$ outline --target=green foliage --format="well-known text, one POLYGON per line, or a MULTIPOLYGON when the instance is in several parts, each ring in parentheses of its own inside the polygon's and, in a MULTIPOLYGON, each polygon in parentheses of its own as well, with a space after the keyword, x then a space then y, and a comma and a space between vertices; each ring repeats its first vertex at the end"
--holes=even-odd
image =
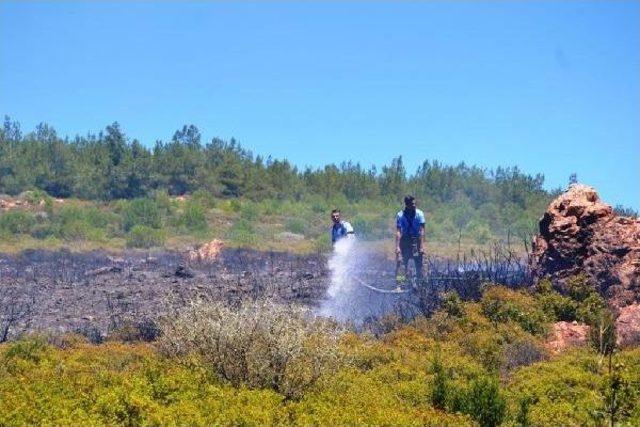
POLYGON ((293 217, 295 218, 290 218, 287 220, 286 227, 285 227, 287 231, 298 234, 302 234, 304 235, 307 228, 306 220, 305 222, 302 218, 293 217))
POLYGON ((607 309, 601 309, 590 317, 590 341, 594 349, 599 353, 603 355, 611 355, 615 349, 616 345, 615 321, 611 312, 607 309))
MULTIPOLYGON (((221 210, 230 213, 241 212, 239 198, 260 203, 272 199, 279 201, 303 201, 311 214, 324 220, 331 208, 361 205, 363 209, 356 209, 351 219, 362 238, 371 239, 387 235, 395 211, 401 207, 403 193, 410 191, 417 196, 420 206, 427 210, 427 236, 448 240, 455 239, 459 233, 481 244, 510 232, 514 234, 527 233, 553 195, 542 189, 542 175, 530 176, 515 168, 498 168, 493 171, 463 164, 452 166, 426 160, 412 175, 407 172, 402 158, 397 157, 379 170, 350 162, 313 169, 299 170, 287 161, 254 156, 234 140, 224 141, 216 137, 208 144, 202 144, 200 131, 193 125, 184 125, 173 134, 168 142, 159 141, 151 151, 135 139, 129 138, 117 121, 109 125, 101 133, 71 140, 60 138, 51 126, 40 123, 35 131, 25 134, 19 131, 19 124, 7 118, 5 135, 13 135, 0 143, 0 193, 17 194, 26 191, 25 196, 34 199, 50 200, 47 194, 57 197, 105 200, 150 198, 159 193, 174 195, 192 194, 192 199, 207 209, 213 208, 213 196, 233 199, 231 203, 219 203, 221 210)), ((267 203, 264 212, 268 215, 282 215, 277 203, 267 203)), ((123 229, 127 231, 137 224, 160 228, 148 222, 130 222, 128 217, 123 229)), ((164 206, 160 206, 162 215, 168 216, 164 206)))
POLYGON ((204 207, 209 209, 215 207, 216 204, 215 199, 212 193, 206 190, 202 189, 197 189, 199 190, 194 191, 192 195, 192 200, 198 203, 204 207))
POLYGON ((441 299, 441 306, 442 310, 452 317, 461 318, 465 316, 464 306, 461 299, 458 294, 455 290, 442 294, 441 299))
POLYGON ((481 300, 481 304, 484 315, 495 323, 503 323, 509 321, 513 321, 519 324, 523 330, 533 334, 543 334, 546 330, 546 324, 547 320, 544 313, 538 306, 534 298, 523 293, 511 290, 501 286, 490 286, 484 292, 481 300))
POLYGON ((431 402, 434 408, 444 410, 448 399, 449 390, 448 377, 442 364, 440 350, 436 348, 436 352, 432 367, 432 370, 434 377, 431 395, 431 402))
POLYGON ((160 230, 142 225, 134 225, 127 235, 126 241, 127 247, 140 248, 149 248, 163 245, 166 238, 164 230, 160 230))
POLYGON ((464 411, 470 415, 483 427, 494 427, 500 425, 503 421, 506 415, 506 401, 500 391, 499 382, 497 378, 483 376, 472 381, 469 391, 465 399, 465 404, 464 411))
POLYGON ((236 221, 229 231, 227 237, 229 241, 236 245, 245 246, 251 246, 255 245, 258 241, 258 237, 255 231, 255 229, 251 222, 245 219, 241 219, 236 221))
POLYGON ((149 228, 158 229, 162 227, 162 219, 159 205, 155 199, 142 198, 144 199, 136 199, 123 203, 122 214, 122 229, 127 232, 131 230, 136 226, 143 226, 149 228))
POLYGON ((21 209, 15 209, 0 213, 0 234, 12 235, 25 234, 29 234, 36 223, 36 220, 32 213, 21 209))
POLYGON ((198 202, 194 200, 190 200, 185 203, 183 211, 177 221, 178 225, 184 227, 191 232, 199 232, 201 233, 207 231, 208 225, 205 212, 205 208, 198 202))
POLYGON ((72 204, 63 206, 60 210, 53 215, 51 220, 53 233, 59 237, 68 240, 103 240, 105 237, 105 232, 108 225, 113 220, 113 216, 100 210, 95 207, 83 207, 72 204))
POLYGON ((485 336, 500 349, 518 341, 537 340, 512 320, 496 324, 484 316, 480 304, 465 302, 463 318, 450 316, 442 310, 432 318, 419 317, 409 325, 395 322, 380 339, 367 334, 339 333, 329 324, 310 330, 312 320, 282 307, 249 305, 244 312, 202 302, 194 315, 188 307, 162 325, 167 335, 154 345, 137 343, 144 325, 127 326, 111 337, 134 341, 126 344, 113 342, 92 346, 76 336, 51 337, 49 346, 42 338, 27 337, 18 341, 0 345, 0 425, 134 424, 139 425, 274 425, 284 423, 294 425, 444 425, 455 426, 492 425, 637 425, 640 421, 640 398, 636 381, 640 376, 640 347, 616 352, 605 358, 586 346, 501 373, 501 381, 481 364, 482 355, 468 354, 463 340, 470 335, 485 336), (443 331, 436 342, 432 337, 435 324, 443 331), (285 372, 277 381, 272 372, 285 372))
POLYGON ((619 421, 629 419, 633 414, 636 403, 639 400, 640 396, 637 386, 632 385, 634 380, 624 364, 620 362, 612 360, 611 354, 610 356, 608 369, 599 388, 602 400, 600 407, 594 413, 594 418, 600 422, 607 422, 611 426, 615 426, 619 421))
POLYGON ((550 279, 543 279, 538 283, 537 290, 535 297, 548 319, 552 319, 558 321, 575 321, 578 317, 577 311, 578 309, 578 303, 570 298, 565 296, 561 295, 553 289, 550 279))

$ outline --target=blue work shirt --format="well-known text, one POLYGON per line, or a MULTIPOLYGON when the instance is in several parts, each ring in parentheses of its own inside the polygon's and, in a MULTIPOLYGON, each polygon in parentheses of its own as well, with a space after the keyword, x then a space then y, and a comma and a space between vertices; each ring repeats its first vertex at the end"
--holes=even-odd
POLYGON ((332 244, 338 240, 344 237, 348 234, 354 234, 353 228, 349 222, 341 220, 338 224, 334 224, 331 229, 332 244))
POLYGON ((416 237, 420 236, 420 231, 421 227, 425 225, 425 216, 423 211, 419 209, 416 209, 415 215, 411 221, 405 214, 403 209, 398 213, 396 219, 396 227, 400 230, 403 237, 416 237))

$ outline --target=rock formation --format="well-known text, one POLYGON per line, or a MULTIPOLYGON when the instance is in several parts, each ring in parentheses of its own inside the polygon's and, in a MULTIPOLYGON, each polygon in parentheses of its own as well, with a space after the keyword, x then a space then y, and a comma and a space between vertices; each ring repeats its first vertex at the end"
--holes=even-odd
POLYGON ((574 184, 550 204, 540 221, 539 234, 534 238, 531 262, 532 271, 535 279, 550 277, 556 286, 562 290, 567 278, 580 273, 585 274, 590 283, 607 298, 612 307, 619 309, 640 300, 640 220, 616 215, 610 206, 602 202, 593 188, 585 185, 574 184))
POLYGON ((216 260, 219 256, 224 246, 223 242, 217 239, 211 240, 211 242, 204 244, 197 248, 190 251, 186 254, 188 261, 193 262, 212 262, 216 260))
POLYGON ((560 353, 570 347, 577 346, 583 346, 587 344, 589 336, 589 326, 582 323, 561 321, 553 324, 550 331, 548 338, 545 344, 548 349, 553 353, 560 353))

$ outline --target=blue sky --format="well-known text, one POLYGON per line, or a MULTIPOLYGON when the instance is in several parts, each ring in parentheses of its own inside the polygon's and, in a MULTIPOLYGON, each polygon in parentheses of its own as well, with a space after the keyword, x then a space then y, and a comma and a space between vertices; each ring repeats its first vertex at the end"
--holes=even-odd
POLYGON ((581 181, 596 187, 606 202, 640 208, 640 2, 480 2, 378 2, 330 3, 88 2, 0 2, 0 7, 0 112, 18 120, 26 131, 43 121, 53 125, 62 136, 97 132, 113 121, 119 121, 128 135, 150 146, 157 139, 167 140, 182 124, 197 124, 205 137, 234 137, 255 153, 288 159, 299 166, 354 160, 366 166, 386 164, 400 154, 411 172, 425 159, 436 159, 452 165, 461 161, 485 167, 516 165, 528 173, 544 173, 547 189, 565 185, 573 171, 581 181))

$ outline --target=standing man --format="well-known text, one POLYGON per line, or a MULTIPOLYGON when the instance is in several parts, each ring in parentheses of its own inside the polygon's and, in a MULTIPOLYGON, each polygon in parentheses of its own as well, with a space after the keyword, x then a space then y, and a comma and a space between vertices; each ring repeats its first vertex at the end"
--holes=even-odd
POLYGON ((350 235, 353 236, 354 232, 353 228, 350 223, 341 219, 341 214, 339 209, 334 209, 331 213, 331 217, 333 224, 331 231, 332 244, 334 245, 339 240, 350 235))
POLYGON ((408 195, 404 199, 405 208, 397 214, 396 221, 396 279, 399 285, 406 279, 409 260, 413 258, 416 272, 416 279, 422 280, 423 259, 425 244, 425 219, 424 212, 417 208, 415 197, 408 195), (405 267, 402 275, 400 271, 401 265, 405 267))

